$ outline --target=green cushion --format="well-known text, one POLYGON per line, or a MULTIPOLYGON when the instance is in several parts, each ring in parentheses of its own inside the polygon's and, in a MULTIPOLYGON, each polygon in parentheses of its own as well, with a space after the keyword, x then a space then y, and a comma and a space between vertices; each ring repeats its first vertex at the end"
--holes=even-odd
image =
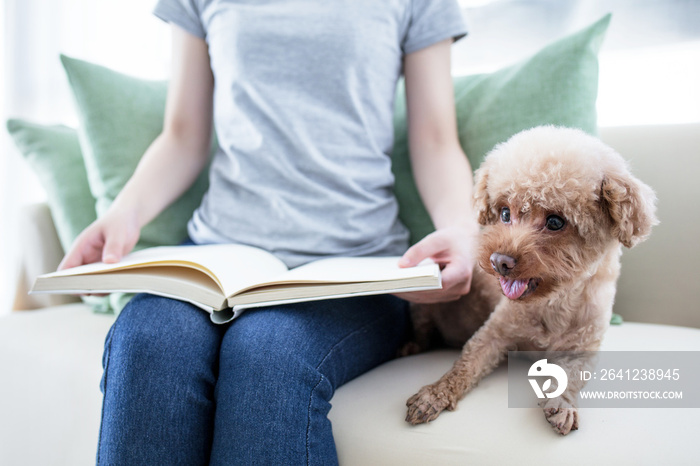
MULTIPOLYGON (((96 209, 98 216, 104 214, 134 171, 142 155, 162 130, 167 88, 167 81, 151 81, 134 78, 97 65, 64 56, 60 56, 75 99, 80 125, 79 133, 90 189, 96 201, 96 209)), ((174 203, 143 228, 136 248, 178 244, 186 238, 186 225, 194 210, 200 203, 208 184, 207 170, 204 170, 191 188, 174 203)))
MULTIPOLYGON (((95 200, 90 191, 86 172, 76 130, 62 125, 47 126, 18 119, 9 119, 7 123, 7 128, 20 152, 36 174, 47 195, 47 201, 62 248, 66 252, 80 232, 96 219, 95 200)), ((119 294, 111 299, 120 306, 116 308, 107 297, 93 296, 85 296, 81 298, 94 309, 100 312, 118 311, 126 302, 124 294, 119 294)))
MULTIPOLYGON (((474 170, 478 167, 485 156, 496 144, 506 140, 515 133, 538 125, 549 124, 579 128, 591 134, 597 133, 596 106, 598 79, 598 52, 610 21, 609 14, 586 29, 557 41, 546 47, 530 58, 492 73, 458 77, 453 80, 460 142, 474 170)), ((399 202, 401 219, 411 232, 411 242, 415 243, 435 229, 420 199, 411 171, 408 148, 404 86, 402 82, 397 91, 395 118, 395 145, 392 155, 393 168, 396 179, 396 195, 399 202)))
POLYGON ((11 118, 7 123, 7 128, 20 152, 36 174, 47 195, 47 200, 62 248, 66 251, 80 232, 96 219, 95 202, 90 190, 76 130, 62 125, 47 126, 11 118))

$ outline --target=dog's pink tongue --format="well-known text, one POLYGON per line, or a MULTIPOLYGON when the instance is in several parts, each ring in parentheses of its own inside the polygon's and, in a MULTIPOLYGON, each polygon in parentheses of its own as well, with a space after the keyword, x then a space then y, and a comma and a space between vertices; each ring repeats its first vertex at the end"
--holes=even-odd
POLYGON ((522 296, 527 288, 528 284, 528 280, 519 280, 507 279, 503 277, 499 277, 500 282, 502 289, 504 293, 508 298, 513 300, 517 299, 522 296))

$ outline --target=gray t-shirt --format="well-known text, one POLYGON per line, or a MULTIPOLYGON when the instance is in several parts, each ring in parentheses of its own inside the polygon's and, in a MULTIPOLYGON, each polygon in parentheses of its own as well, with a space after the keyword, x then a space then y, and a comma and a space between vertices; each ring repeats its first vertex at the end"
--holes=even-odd
POLYGON ((195 243, 243 243, 267 249, 292 267, 322 256, 399 255, 407 249, 408 233, 398 219, 389 154, 393 144, 393 108, 396 85, 402 71, 402 57, 444 39, 461 37, 467 32, 456 0, 232 0, 159 0, 153 13, 207 41, 214 80, 214 124, 220 147, 210 167, 210 187, 187 227, 195 243))

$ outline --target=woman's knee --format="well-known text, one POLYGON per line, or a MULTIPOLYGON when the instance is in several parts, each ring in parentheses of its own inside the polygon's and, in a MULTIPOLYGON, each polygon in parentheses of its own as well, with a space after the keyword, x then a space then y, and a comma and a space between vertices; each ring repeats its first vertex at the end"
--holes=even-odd
POLYGON ((210 322, 206 313, 190 304, 162 297, 142 294, 135 297, 122 311, 107 336, 103 362, 106 376, 109 368, 118 370, 121 378, 153 376, 159 373, 166 374, 203 364, 209 369, 213 369, 218 357, 218 348, 220 341, 220 331, 210 322))

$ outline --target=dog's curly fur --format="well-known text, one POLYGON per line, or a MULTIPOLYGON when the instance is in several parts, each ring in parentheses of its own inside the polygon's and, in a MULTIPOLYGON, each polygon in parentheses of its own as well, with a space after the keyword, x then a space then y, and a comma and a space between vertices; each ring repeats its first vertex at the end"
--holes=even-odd
MULTIPOLYGON (((474 196, 479 223, 483 226, 471 292, 456 302, 413 306, 414 339, 401 350, 403 356, 423 351, 433 345, 435 335, 449 346, 463 347, 461 355, 451 370, 435 383, 424 387, 407 401, 407 422, 417 424, 434 420, 444 409, 455 410, 458 401, 505 358, 509 350, 534 351, 594 351, 598 349, 610 320, 620 266, 621 245, 631 247, 647 238, 653 225, 658 223, 655 214, 656 197, 651 189, 633 176, 622 157, 598 139, 575 129, 544 126, 519 133, 494 149, 477 171, 474 196)), ((547 400, 543 407, 545 416, 556 432, 564 435, 578 428, 577 395, 581 387, 578 377, 569 377, 570 383, 562 396, 547 400)), ((581 368, 572 360, 564 369, 572 375, 581 368)))

